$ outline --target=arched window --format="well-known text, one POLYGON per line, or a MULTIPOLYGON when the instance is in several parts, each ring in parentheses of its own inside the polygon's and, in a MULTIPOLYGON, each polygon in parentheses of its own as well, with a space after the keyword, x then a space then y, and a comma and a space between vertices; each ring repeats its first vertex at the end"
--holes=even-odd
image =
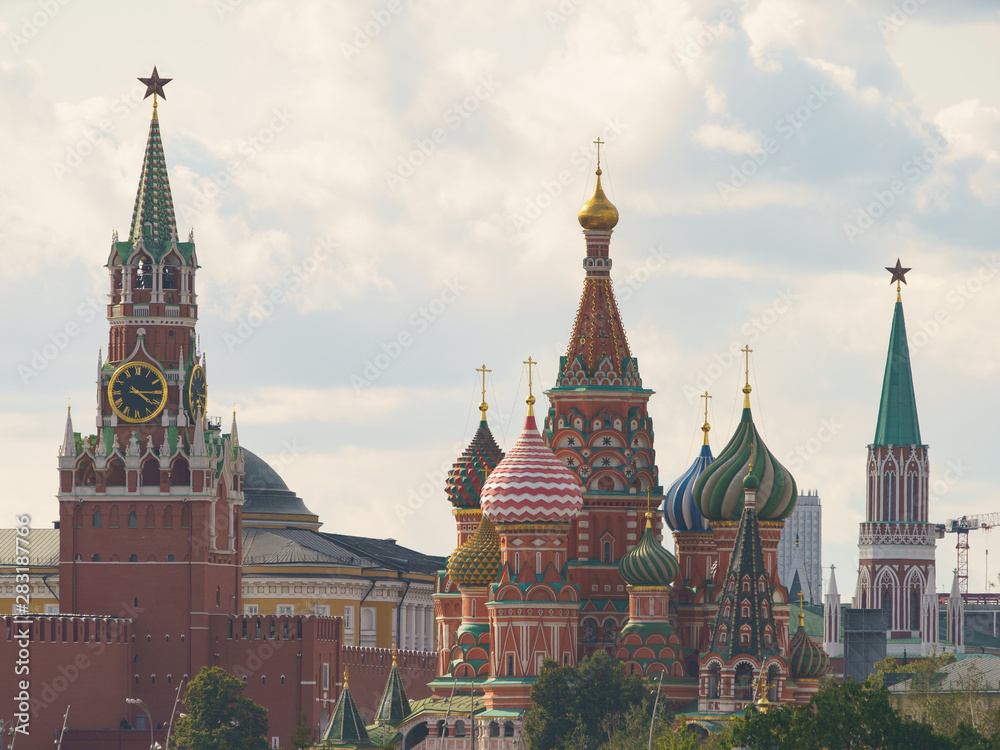
POLYGON ((145 514, 145 528, 155 528, 155 513, 153 505, 148 505, 145 514))
POLYGON ((84 458, 77 467, 76 474, 76 485, 83 487, 92 487, 96 485, 96 475, 93 461, 88 458, 84 458))
POLYGON ((120 459, 114 458, 108 464, 106 474, 106 479, 105 483, 107 487, 122 487, 126 485, 126 474, 124 464, 120 459))
POLYGON ((602 562, 607 563, 612 563, 612 546, 610 541, 604 541, 602 545, 602 562))
POLYGON ((174 255, 170 255, 164 260, 164 264, 162 270, 162 288, 165 290, 174 290, 178 288, 178 270, 177 266, 179 262, 174 255))
POLYGON ((457 720, 454 725, 455 737, 466 737, 466 727, 465 722, 461 720, 457 720))
POLYGON ((613 619, 609 618, 604 621, 603 626, 604 643, 616 643, 618 632, 618 623, 613 619))
POLYGON ((717 699, 720 697, 719 692, 721 677, 721 670, 719 664, 712 664, 708 670, 708 694, 710 699, 717 699))
POLYGON ((101 560, 100 554, 96 553, 95 552, 92 556, 92 561, 97 562, 101 560))
POLYGON ((491 720, 489 727, 489 737, 500 737, 501 735, 500 724, 495 720, 491 720))
POLYGON ((512 722, 508 721, 504 723, 504 737, 514 737, 514 726, 512 722))
POLYGON ((160 475, 159 462, 154 458, 150 457, 142 464, 141 479, 141 486, 160 486, 160 475))
POLYGON ((181 513, 181 528, 185 528, 190 529, 192 521, 190 508, 186 505, 183 505, 181 513))
POLYGON ((542 572, 542 555, 540 551, 536 551, 536 574, 540 575, 542 572))
POLYGON ((128 528, 138 528, 137 513, 135 506, 130 506, 128 513, 128 528))
POLYGON ((189 464, 187 460, 183 458, 177 458, 173 463, 171 469, 170 482, 171 486, 189 486, 191 482, 189 464))
POLYGON ((99 508, 95 508, 92 515, 92 527, 96 528, 100 528, 102 524, 101 512, 99 508))
POLYGON ((153 288, 153 266, 151 261, 146 255, 142 255, 138 260, 135 272, 135 280, 134 289, 149 290, 153 288))
POLYGON ((138 557, 136 554, 132 554, 129 558, 129 562, 138 562, 138 557))
POLYGON ((163 512, 163 528, 173 528, 173 517, 172 506, 166 505, 163 512))
POLYGON ((889 521, 896 521, 895 492, 895 473, 890 471, 885 474, 883 492, 884 512, 883 519, 889 521))
POLYGON ((597 640, 598 627, 596 619, 588 618, 582 622, 582 637, 584 643, 595 643, 597 640))
POLYGON ((109 525, 110 528, 119 528, 119 518, 118 509, 116 505, 112 505, 110 510, 109 525))
POLYGON ((918 520, 916 511, 917 505, 917 476, 914 472, 910 472, 907 476, 907 507, 905 520, 910 521, 914 521, 918 520))

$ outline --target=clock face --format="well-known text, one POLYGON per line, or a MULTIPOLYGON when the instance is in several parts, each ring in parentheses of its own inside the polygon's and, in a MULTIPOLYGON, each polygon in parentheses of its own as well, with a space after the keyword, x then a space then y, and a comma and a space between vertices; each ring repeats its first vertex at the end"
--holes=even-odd
POLYGON ((131 362, 120 367, 113 375, 108 386, 108 395, 112 408, 119 418, 132 423, 142 422, 152 419, 161 412, 167 402, 167 386, 164 377, 156 368, 141 362, 131 362))
POLYGON ((196 365, 192 371, 189 382, 188 389, 188 413, 192 419, 197 419, 198 415, 205 413, 207 398, 207 387, 205 371, 200 365, 196 365))

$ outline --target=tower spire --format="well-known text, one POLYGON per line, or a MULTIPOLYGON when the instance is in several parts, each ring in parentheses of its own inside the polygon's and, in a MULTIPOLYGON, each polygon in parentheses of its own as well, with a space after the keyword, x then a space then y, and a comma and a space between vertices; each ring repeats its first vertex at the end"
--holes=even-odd
POLYGON ((902 267, 898 258, 896 267, 885 267, 892 275, 891 281, 897 284, 897 299, 895 304, 875 437, 873 444, 878 445, 920 445, 921 441, 901 296, 899 292, 900 282, 906 283, 905 274, 911 269, 902 267))
POLYGON ((176 221, 160 134, 157 109, 157 96, 165 98, 163 88, 171 79, 161 79, 155 67, 151 77, 137 79, 148 87, 144 99, 152 95, 154 99, 153 111, 130 229, 129 241, 135 243, 141 240, 153 250, 177 237, 176 221))
POLYGON ((59 454, 60 456, 71 457, 76 455, 76 447, 71 414, 71 407, 68 403, 64 439, 59 454))

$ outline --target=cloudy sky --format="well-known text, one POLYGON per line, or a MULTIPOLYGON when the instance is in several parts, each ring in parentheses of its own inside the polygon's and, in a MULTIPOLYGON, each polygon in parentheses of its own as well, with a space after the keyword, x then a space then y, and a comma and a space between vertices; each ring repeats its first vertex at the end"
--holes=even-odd
MULTIPOLYGON (((803 489, 818 489, 824 505, 824 563, 838 565, 842 592, 853 591, 866 450, 873 436, 894 296, 885 267, 900 257, 912 270, 904 296, 923 440, 931 446, 934 521, 997 509, 998 346, 1000 234, 1000 13, 988 2, 752 0, 661 3, 543 0, 506 2, 255 0, 176 0, 168 5, 87 0, 3 0, 0 13, 0 307, 6 323, 0 377, 1 511, 31 514, 38 527, 55 519, 56 453, 70 397, 78 430, 92 427, 96 351, 108 338, 102 311, 111 231, 128 228, 151 110, 136 79, 157 67, 169 84, 161 124, 180 233, 194 229, 199 254, 200 332, 209 360, 210 413, 225 415, 238 403, 242 443, 272 463, 332 531, 391 537, 425 552, 449 553, 455 529, 443 492, 443 475, 477 424, 477 366, 491 366, 490 426, 507 448, 518 435, 527 387, 522 360, 537 358, 542 384, 552 385, 579 298, 584 248, 575 212, 593 188, 593 139, 606 140, 605 187, 622 214, 610 247, 621 312, 651 400, 661 481, 665 486, 691 463, 700 441, 700 391, 711 390, 712 447, 720 450, 737 421, 742 371, 729 352, 751 344, 754 418, 803 489)), ((972 535, 971 587, 984 589, 988 532, 972 535)), ((939 588, 949 585, 956 554, 953 536, 938 544, 939 588)))

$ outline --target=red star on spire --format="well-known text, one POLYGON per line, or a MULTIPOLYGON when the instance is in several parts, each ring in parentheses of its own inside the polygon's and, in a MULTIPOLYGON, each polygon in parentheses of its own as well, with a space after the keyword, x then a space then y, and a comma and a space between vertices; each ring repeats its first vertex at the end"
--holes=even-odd
POLYGON ((906 285, 905 274, 911 270, 911 268, 903 268, 899 259, 898 258, 895 267, 884 267, 893 275, 889 284, 901 282, 906 285))
POLYGON ((162 97, 165 101, 165 95, 162 88, 173 79, 163 79, 159 77, 156 66, 154 67, 151 77, 147 78, 137 78, 140 82, 147 86, 147 89, 143 99, 150 97, 149 96, 154 94, 154 101, 156 96, 162 97))

